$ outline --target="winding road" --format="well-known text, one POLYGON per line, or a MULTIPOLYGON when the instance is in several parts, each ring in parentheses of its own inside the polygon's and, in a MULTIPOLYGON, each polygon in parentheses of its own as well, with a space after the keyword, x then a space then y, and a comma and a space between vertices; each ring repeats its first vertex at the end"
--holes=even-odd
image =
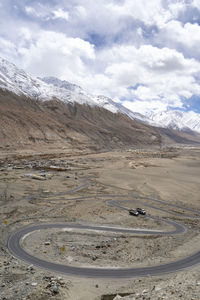
MULTIPOLYGON (((89 268, 83 267, 74 267, 51 262, 33 256, 24 250, 21 245, 20 242, 26 235, 32 233, 33 231, 51 228, 56 228, 61 229, 61 228, 89 230, 118 233, 129 234, 158 235, 171 235, 184 234, 187 230, 187 228, 181 224, 168 219, 159 218, 154 216, 149 216, 147 215, 142 218, 149 218, 173 226, 173 230, 167 231, 156 230, 132 229, 115 227, 99 226, 88 226, 79 224, 67 223, 46 223, 29 226, 15 232, 11 235, 8 241, 8 247, 12 255, 24 261, 39 267, 49 270, 70 275, 83 276, 83 277, 116 278, 128 278, 164 274, 182 270, 200 263, 200 251, 189 256, 183 259, 168 263, 154 266, 135 268, 103 268, 93 267, 89 268)), ((168 210, 151 205, 142 200, 150 200, 156 203, 175 208, 181 209, 190 213, 189 215, 178 213, 177 214, 187 218, 200 219, 200 212, 187 208, 169 203, 162 200, 151 198, 146 198, 135 195, 133 198, 124 200, 117 196, 120 199, 110 200, 107 201, 108 205, 117 207, 124 210, 130 209, 122 205, 122 203, 128 203, 133 202, 138 204, 156 209, 164 212, 168 212, 168 210)), ((85 183, 74 189, 65 194, 72 194, 85 188, 88 186, 88 182, 85 183)), ((91 196, 86 197, 72 198, 69 200, 83 200, 93 197, 91 196)), ((112 195, 98 195, 98 197, 105 197, 110 198, 112 195)), ((64 193, 53 195, 56 196, 64 195, 64 193)), ((170 214, 174 212, 170 212, 170 214)))

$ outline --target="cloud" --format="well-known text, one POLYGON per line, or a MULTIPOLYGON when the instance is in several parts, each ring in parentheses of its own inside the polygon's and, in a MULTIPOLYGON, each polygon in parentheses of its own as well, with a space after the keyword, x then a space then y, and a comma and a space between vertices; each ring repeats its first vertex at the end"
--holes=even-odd
MULTIPOLYGON (((62 78, 66 78, 72 81, 75 80, 77 81, 77 77, 81 77, 85 75, 87 68, 84 61, 95 60, 95 54, 93 46, 89 43, 81 39, 77 38, 66 37, 63 33, 58 33, 50 31, 40 31, 40 32, 31 36, 30 32, 31 43, 26 47, 19 47, 18 51, 22 58, 22 64, 25 69, 36 76, 44 76, 51 75, 56 76, 62 78)), ((24 33, 27 35, 27 32, 24 33)))
MULTIPOLYGON (((36 1, 35 3, 32 3, 32 5, 21 7, 21 13, 24 13, 33 19, 35 18, 38 19, 42 19, 47 20, 54 15, 53 14, 50 9, 49 7, 44 5, 39 2, 36 1)), ((18 9, 20 8, 18 7, 17 7, 18 9)))
POLYGON ((25 6, 25 11, 28 15, 37 16, 37 12, 36 11, 33 7, 27 6, 25 6))
POLYGON ((68 12, 63 10, 64 9, 59 8, 58 10, 53 11, 53 13, 54 17, 52 17, 56 19, 58 18, 63 19, 67 21, 69 20, 69 14, 68 12))
POLYGON ((11 57, 15 56, 15 55, 17 51, 15 44, 8 40, 2 37, 0 37, 0 52, 3 57, 11 57))
POLYGON ((191 4, 193 4, 191 5, 199 10, 200 10, 200 4, 199 0, 193 0, 191 4))
POLYGON ((117 3, 113 4, 112 0, 107 6, 112 12, 113 13, 118 15, 119 16, 129 16, 133 18, 141 21, 148 25, 157 24, 161 24, 165 22, 169 19, 171 15, 170 11, 165 9, 162 5, 162 0, 153 0, 149 1, 143 0, 138 1, 126 0, 123 4, 119 5, 117 3))
POLYGON ((147 44, 138 48, 131 46, 123 46, 115 47, 109 51, 106 51, 106 54, 109 59, 109 66, 106 68, 105 73, 112 78, 116 85, 122 86, 128 89, 130 87, 139 84, 138 88, 129 90, 131 94, 137 96, 137 98, 144 99, 148 96, 149 98, 162 97, 168 96, 169 92, 182 95, 186 93, 181 92, 183 88, 187 90, 187 86, 191 90, 193 83, 193 76, 200 71, 200 63, 193 59, 185 59, 183 55, 175 50, 166 48, 160 49, 147 44), (177 81, 179 85, 177 88, 177 81), (149 90, 147 93, 147 86, 149 90))
POLYGON ((164 104, 162 101, 154 100, 150 102, 148 101, 141 101, 137 100, 133 102, 131 101, 124 101, 123 104, 124 106, 133 111, 136 112, 144 114, 147 114, 151 112, 152 111, 163 111, 167 109, 168 107, 167 103, 164 102, 164 104))
POLYGON ((107 95, 119 101, 125 101, 126 106, 141 112, 145 112, 152 109, 170 107, 182 107, 183 103, 194 95, 200 95, 200 51, 197 46, 200 42, 200 6, 198 0, 154 0, 150 1, 144 0, 137 1, 127 0, 105 0, 87 1, 81 0, 71 1, 58 0, 46 1, 30 0, 20 1, 2 0, 0 14, 0 55, 12 61, 30 73, 36 76, 52 75, 78 84, 91 93, 107 95))
POLYGON ((200 59, 200 48, 196 46, 199 45, 200 41, 200 28, 199 24, 195 23, 189 23, 183 24, 179 21, 175 20, 173 20, 169 22, 160 30, 158 38, 161 42, 163 44, 165 38, 165 41, 169 46, 177 49, 180 51, 184 52, 187 56, 194 57, 200 59))
POLYGON ((69 19, 69 13, 63 9, 61 8, 59 8, 55 10, 50 9, 50 8, 43 5, 39 3, 38 3, 34 6, 25 6, 25 8, 24 9, 26 14, 34 18, 37 18, 42 19, 47 21, 57 19, 62 19, 66 21, 70 20, 69 19))

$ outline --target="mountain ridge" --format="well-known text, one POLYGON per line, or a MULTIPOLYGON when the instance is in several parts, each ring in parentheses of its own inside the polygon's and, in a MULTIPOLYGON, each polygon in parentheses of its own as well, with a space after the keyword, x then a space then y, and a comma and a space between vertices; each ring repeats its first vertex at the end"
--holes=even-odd
POLYGON ((34 78, 26 73, 24 70, 18 68, 13 64, 6 60, 0 57, 0 88, 7 90, 19 96, 21 95, 42 101, 49 101, 55 99, 62 101, 69 104, 75 103, 101 107, 113 113, 121 113, 128 116, 131 119, 153 126, 172 129, 185 132, 195 131, 200 133, 200 114, 193 112, 185 112, 170 110, 155 112, 151 112, 145 115, 130 110, 121 104, 114 101, 108 97, 102 95, 94 96, 89 94, 79 86, 64 80, 61 80, 52 76, 41 78, 34 78))
POLYGON ((28 97, 43 101, 48 101, 56 98, 66 103, 70 103, 87 104, 93 106, 98 106, 103 107, 108 110, 114 113, 120 112, 126 114, 132 119, 142 120, 146 120, 145 117, 137 113, 132 112, 120 104, 115 102, 108 97, 102 96, 94 96, 89 94, 80 87, 75 84, 57 78, 52 76, 41 78, 33 78, 21 69, 19 69, 13 64, 1 58, 0 59, 0 87, 4 89, 8 90, 18 95, 24 95, 28 97))
POLYGON ((107 150, 134 147, 142 147, 145 145, 152 146, 160 146, 161 142, 161 136, 157 131, 147 125, 143 124, 131 119, 126 115, 119 113, 115 114, 99 106, 90 106, 86 104, 70 103, 65 103, 56 99, 48 101, 40 101, 20 95, 17 95, 9 91, 0 89, 0 110, 1 114, 0 123, 0 149, 40 148, 46 147, 49 149, 52 147, 60 149, 64 148, 71 149, 72 153, 76 149, 80 150, 85 149, 97 151, 100 150, 107 150))
POLYGON ((157 126, 174 129, 182 131, 193 131, 200 132, 200 114, 198 114, 192 111, 186 112, 179 111, 175 110, 164 110, 166 111, 162 111, 148 114, 148 118, 152 121, 150 123, 157 126))

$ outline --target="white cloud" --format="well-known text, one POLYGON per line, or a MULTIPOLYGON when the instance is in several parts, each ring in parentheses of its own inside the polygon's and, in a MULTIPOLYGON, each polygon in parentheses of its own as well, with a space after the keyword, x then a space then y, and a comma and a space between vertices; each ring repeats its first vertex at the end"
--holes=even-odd
POLYGON ((157 100, 149 101, 141 101, 137 100, 133 102, 131 101, 124 101, 123 104, 124 106, 133 111, 136 112, 143 114, 147 114, 152 111, 161 111, 166 110, 168 106, 167 103, 157 100))
POLYGON ((131 46, 115 46, 110 49, 95 51, 94 47, 88 42, 75 38, 70 38, 60 33, 41 31, 36 36, 28 48, 22 47, 18 49, 23 58, 24 68, 34 75, 42 76, 51 75, 76 83, 82 86, 92 93, 100 94, 104 94, 113 98, 117 97, 127 99, 126 105, 130 105, 130 101, 136 101, 137 105, 137 109, 144 109, 144 104, 148 103, 151 108, 161 102, 163 107, 169 106, 182 107, 181 97, 188 98, 194 94, 200 94, 200 86, 196 81, 194 76, 200 72, 200 63, 194 59, 187 59, 180 53, 175 50, 166 47, 161 49, 149 45, 145 45, 138 48, 131 46), (100 65, 103 60, 103 65, 100 73, 96 67, 88 69, 89 61, 96 66, 100 65))
POLYGON ((118 4, 111 1, 107 6, 112 12, 112 13, 117 14, 120 16, 130 16, 145 23, 145 24, 150 25, 155 24, 160 25, 164 23, 170 19, 171 15, 171 11, 164 8, 162 4, 162 0, 153 0, 149 1, 145 0, 135 1, 129 0, 125 0, 123 4, 123 5, 118 4))
POLYGON ((200 10, 200 1, 198 0, 193 0, 192 3, 192 5, 196 8, 200 10))
POLYGON ((34 3, 33 2, 33 6, 25 6, 24 11, 25 9, 26 14, 30 16, 47 20, 54 19, 62 19, 68 21, 69 19, 69 15, 68 11, 67 11, 62 8, 61 7, 54 10, 49 7, 42 4, 38 2, 34 3))
POLYGON ((51 75, 56 76, 62 78, 66 78, 72 81, 77 81, 77 78, 84 77, 87 69, 84 60, 95 60, 95 54, 93 46, 88 42, 82 40, 78 38, 73 38, 67 37, 63 34, 50 31, 41 31, 38 33, 33 35, 31 41, 32 41, 28 47, 20 47, 18 50, 22 57, 23 57, 22 61, 23 67, 31 73, 37 76, 44 76, 51 75))
POLYGON ((2 56, 9 59, 11 56, 15 56, 15 55, 17 51, 15 44, 8 40, 2 37, 0 37, 0 53, 2 53, 2 56))
POLYGON ((178 18, 180 13, 184 13, 188 8, 189 7, 188 3, 185 0, 181 1, 183 0, 180 0, 176 1, 168 1, 168 6, 167 8, 169 12, 168 12, 170 16, 170 19, 169 17, 168 21, 174 19, 178 18))
POLYGON ((24 11, 25 9, 26 14, 30 16, 30 17, 41 18, 47 18, 49 14, 49 13, 48 9, 43 6, 39 3, 36 3, 38 4, 34 7, 35 6, 25 6, 24 11))
POLYGON ((87 15, 87 11, 86 11, 85 7, 84 7, 80 5, 78 6, 76 6, 75 9, 75 14, 77 14, 77 16, 82 18, 85 19, 86 19, 87 15))
POLYGON ((36 12, 34 8, 29 6, 25 6, 25 10, 27 14, 32 15, 36 15, 36 12))
POLYGON ((126 105, 134 108, 141 112, 147 109, 154 109, 158 106, 163 107, 171 106, 182 107, 182 98, 189 98, 193 95, 200 95, 199 77, 200 67, 200 50, 197 46, 200 42, 200 25, 194 23, 192 12, 200 8, 200 0, 192 0, 188 1, 182 0, 142 0, 138 1, 126 0, 104 0, 88 1, 80 0, 72 1, 56 0, 48 3, 36 0, 31 2, 26 6, 19 4, 13 12, 12 16, 4 10, 4 5, 9 13, 12 0, 7 0, 0 11, 0 17, 3 21, 0 30, 0 54, 9 59, 33 75, 41 76, 52 75, 78 84, 91 93, 102 94, 118 99, 126 99, 126 105), (20 19, 20 9, 24 17, 20 19))
POLYGON ((69 14, 68 12, 63 10, 64 9, 59 8, 58 10, 53 11, 53 13, 54 17, 52 17, 56 19, 58 18, 63 19, 67 21, 69 20, 69 14))
POLYGON ((193 24, 189 23, 183 24, 179 21, 175 20, 171 20, 173 21, 168 22, 162 29, 159 34, 159 38, 162 40, 165 39, 168 43, 176 48, 179 46, 182 46, 182 48, 190 49, 190 55, 195 55, 195 54, 200 56, 200 49, 198 46, 200 42, 200 26, 196 23, 193 24))
POLYGON ((133 107, 137 104, 137 110, 145 110, 145 107, 153 109, 159 103, 160 103, 159 107, 165 107, 169 106, 178 107, 182 107, 182 97, 187 98, 191 97, 194 94, 200 94, 200 86, 194 77, 200 70, 200 63, 193 59, 187 59, 180 53, 175 50, 166 48, 160 49, 147 44, 138 49, 133 46, 117 46, 100 54, 103 56, 103 60, 107 59, 107 66, 104 73, 109 79, 110 83, 109 87, 106 91, 111 97, 116 96, 129 99, 125 104, 133 107), (131 106, 131 101, 135 102, 131 106))
POLYGON ((11 49, 15 48, 15 46, 12 42, 1 37, 0 38, 0 47, 2 50, 5 46, 6 48, 11 50, 11 49))

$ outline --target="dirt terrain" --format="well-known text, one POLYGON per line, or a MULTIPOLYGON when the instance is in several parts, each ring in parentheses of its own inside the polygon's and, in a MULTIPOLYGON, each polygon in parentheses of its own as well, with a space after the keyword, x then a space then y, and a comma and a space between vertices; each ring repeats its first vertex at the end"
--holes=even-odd
MULTIPOLYGON (((50 152, 39 151, 4 152, 0 153, 0 232, 1 236, 0 245, 0 300, 36 299, 40 300, 53 299, 93 300, 132 299, 199 299, 200 289, 200 276, 199 265, 181 272, 159 276, 129 279, 103 279, 73 277, 44 270, 28 264, 13 257, 7 249, 7 241, 11 233, 27 225, 48 222, 63 222, 87 225, 113 226, 127 228, 139 228, 166 230, 171 228, 161 222, 139 217, 130 216, 126 210, 109 206, 107 201, 116 198, 128 201, 122 204, 128 208, 134 208, 141 206, 139 200, 137 205, 130 200, 136 196, 159 199, 199 211, 200 179, 199 173, 200 161, 200 149, 191 147, 186 148, 168 148, 161 150, 134 150, 93 153, 81 152, 70 153, 66 150, 50 152), (77 188, 85 183, 89 183, 82 189, 77 188)), ((160 203, 158 207, 168 209, 167 213, 146 206, 147 214, 171 219, 185 225, 188 229, 186 234, 173 236, 131 235, 84 230, 48 229, 36 231, 24 237, 21 243, 25 250, 35 256, 46 260, 65 264, 73 266, 118 268, 148 266, 174 261, 187 256, 200 249, 199 220, 186 217, 189 213, 182 210, 166 206, 160 203)), ((149 204, 156 205, 152 200, 146 200, 149 204)))

